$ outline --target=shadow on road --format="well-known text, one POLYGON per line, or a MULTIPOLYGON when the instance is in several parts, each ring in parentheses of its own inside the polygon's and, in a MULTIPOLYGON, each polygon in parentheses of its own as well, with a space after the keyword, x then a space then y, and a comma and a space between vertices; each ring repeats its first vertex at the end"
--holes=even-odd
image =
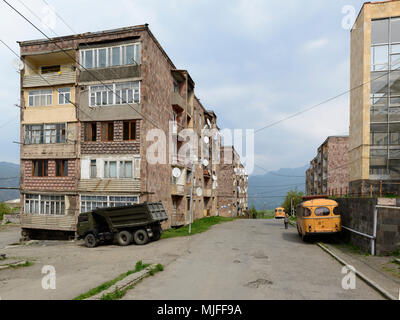
POLYGON ((282 238, 286 241, 288 241, 298 243, 302 243, 302 241, 298 235, 297 233, 289 232, 283 232, 282 234, 282 238))

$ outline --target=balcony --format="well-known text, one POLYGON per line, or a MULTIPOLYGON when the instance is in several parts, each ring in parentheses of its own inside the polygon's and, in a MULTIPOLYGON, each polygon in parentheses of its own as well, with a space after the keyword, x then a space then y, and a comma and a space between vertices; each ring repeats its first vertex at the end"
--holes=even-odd
POLYGON ((185 108, 185 101, 183 97, 177 92, 173 92, 171 95, 170 100, 170 104, 176 108, 177 108, 181 111, 183 111, 185 108))
POLYGON ((203 189, 203 197, 211 198, 212 196, 212 189, 203 189))
POLYGON ((25 214, 21 215, 21 227, 25 228, 40 229, 49 230, 72 231, 76 231, 76 219, 74 215, 57 216, 51 215, 26 214, 25 214))
POLYGON ((76 80, 76 71, 62 71, 64 72, 56 73, 39 74, 25 75, 23 78, 23 88, 42 87, 46 87, 58 85, 69 84, 75 84, 76 80))
POLYGON ((184 196, 185 194, 185 186, 183 185, 173 184, 172 182, 171 187, 171 195, 178 196, 184 196))

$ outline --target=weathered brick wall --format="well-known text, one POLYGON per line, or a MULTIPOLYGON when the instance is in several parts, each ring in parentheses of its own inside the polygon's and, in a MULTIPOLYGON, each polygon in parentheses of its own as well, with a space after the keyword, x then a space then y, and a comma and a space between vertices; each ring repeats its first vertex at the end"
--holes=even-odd
POLYGON ((328 139, 328 194, 343 195, 347 193, 349 186, 349 158, 348 154, 349 148, 349 137, 333 137, 328 139))
POLYGON ((48 160, 48 177, 32 177, 32 170, 33 162, 30 160, 22 160, 22 164, 24 168, 24 175, 22 187, 25 191, 29 190, 38 191, 51 191, 55 192, 72 191, 76 190, 77 186, 77 159, 68 159, 68 177, 56 177, 56 164, 55 160, 48 160))
POLYGON ((106 142, 101 141, 101 122, 97 122, 97 129, 96 142, 91 142, 85 141, 85 126, 82 122, 81 129, 81 153, 84 154, 140 154, 140 125, 141 121, 137 120, 136 123, 136 141, 123 141, 123 121, 114 121, 114 140, 106 142))
POLYGON ((146 142, 146 136, 151 129, 160 129, 165 133, 167 145, 166 149, 168 152, 169 146, 168 139, 169 123, 173 118, 173 110, 170 104, 170 97, 173 92, 173 79, 171 71, 174 67, 170 64, 150 35, 146 33, 142 35, 142 75, 141 94, 142 112, 145 116, 141 125, 141 134, 140 141, 142 146, 141 151, 142 162, 141 163, 142 194, 141 201, 162 201, 170 220, 163 225, 165 229, 170 226, 173 209, 170 185, 171 181, 171 167, 167 158, 167 164, 159 164, 155 165, 148 163, 146 155, 147 149, 153 142, 146 142))

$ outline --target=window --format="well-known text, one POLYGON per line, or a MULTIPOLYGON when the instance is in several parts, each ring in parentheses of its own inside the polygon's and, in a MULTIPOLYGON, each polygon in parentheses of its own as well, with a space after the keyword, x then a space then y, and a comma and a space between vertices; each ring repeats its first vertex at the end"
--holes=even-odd
POLYGON ((104 164, 104 178, 110 178, 108 179, 117 178, 117 162, 115 161, 105 161, 104 164))
POLYGON ((29 107, 42 106, 48 106, 52 104, 52 90, 30 90, 28 94, 29 99, 28 103, 29 107))
POLYGON ((191 176, 192 174, 191 170, 187 170, 186 179, 186 184, 189 185, 191 184, 191 176))
POLYGON ((25 144, 42 144, 43 142, 43 125, 25 125, 25 144))
POLYGON ((123 140, 127 141, 131 141, 136 140, 136 121, 124 121, 123 124, 123 140))
POLYGON ((140 103, 140 84, 138 80, 133 82, 128 82, 112 84, 108 84, 103 86, 90 86, 89 90, 90 92, 90 99, 89 104, 91 107, 105 105, 117 105, 131 103, 140 103))
POLYGON ((61 105, 68 104, 72 102, 70 100, 71 96, 71 89, 69 88, 62 88, 58 89, 58 104, 61 105))
POLYGON ((173 89, 175 93, 179 93, 179 85, 177 81, 175 79, 173 82, 173 89))
POLYGON ((91 122, 93 123, 85 123, 85 141, 94 142, 97 140, 97 123, 95 122, 91 122))
POLYGON ((39 195, 25 194, 25 200, 24 213, 27 214, 55 215, 65 215, 65 196, 59 196, 39 195))
POLYGON ((316 211, 314 212, 316 216, 329 216, 330 214, 330 209, 326 207, 320 207, 314 210, 316 211))
POLYGON ((119 170, 119 178, 132 178, 133 176, 133 162, 131 161, 120 161, 119 170))
POLYGON ((48 160, 33 160, 32 163, 32 176, 35 177, 47 177, 48 175, 48 160))
POLYGON ((115 89, 116 97, 115 104, 137 103, 139 103, 140 96, 139 93, 139 82, 127 82, 125 83, 121 83, 115 84, 115 89))
POLYGON ((141 55, 140 51, 141 47, 140 43, 136 43, 132 44, 124 45, 104 48, 97 48, 82 50, 80 52, 81 61, 80 62, 86 69, 97 68, 103 68, 124 65, 140 64, 141 55))
POLYGON ((81 196, 81 213, 89 212, 97 208, 110 207, 117 207, 133 205, 139 203, 139 197, 135 196, 81 196))
POLYGON ((103 122, 101 126, 101 137, 102 141, 113 141, 114 139, 114 123, 112 122, 103 122))
POLYGON ((65 143, 66 141, 66 137, 65 124, 48 124, 44 125, 44 143, 46 144, 65 143))
POLYGON ((311 215, 311 210, 308 208, 304 208, 303 211, 303 216, 306 217, 310 217, 311 215))
POLYGON ((61 69, 60 65, 56 65, 52 66, 42 66, 41 68, 41 72, 42 74, 53 73, 57 73, 61 71, 61 69))
POLYGON ((64 123, 62 124, 56 124, 34 125, 25 125, 25 144, 41 144, 46 143, 44 144, 66 143, 66 124, 64 123))
POLYGON ((68 175, 68 160, 56 160, 56 176, 59 177, 67 177, 68 175))
POLYGON ((91 160, 90 165, 90 178, 97 178, 97 165, 96 160, 91 160))
POLYGON ((371 70, 374 71, 379 71, 388 70, 388 60, 389 56, 388 54, 389 50, 389 46, 388 45, 384 45, 382 46, 375 46, 371 48, 371 70))

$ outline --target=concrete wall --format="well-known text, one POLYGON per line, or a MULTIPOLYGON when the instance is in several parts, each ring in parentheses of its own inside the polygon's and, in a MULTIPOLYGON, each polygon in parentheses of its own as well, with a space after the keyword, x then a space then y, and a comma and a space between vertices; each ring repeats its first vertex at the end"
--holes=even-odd
POLYGON ((387 208, 378 208, 378 216, 377 241, 376 246, 377 254, 389 254, 396 251, 400 249, 400 212, 399 208, 395 209, 387 208))

